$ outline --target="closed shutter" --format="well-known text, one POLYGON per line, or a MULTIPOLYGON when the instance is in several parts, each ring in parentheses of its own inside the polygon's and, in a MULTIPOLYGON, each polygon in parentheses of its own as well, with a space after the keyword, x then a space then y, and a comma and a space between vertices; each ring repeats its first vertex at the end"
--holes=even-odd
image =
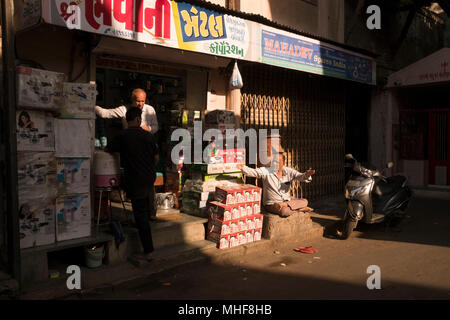
MULTIPOLYGON (((247 64, 240 67, 244 83, 242 90, 241 113, 241 124, 244 131, 250 128, 259 129, 279 129, 282 139, 282 144, 287 154, 287 160, 286 165, 304 173, 309 167, 317 170, 312 183, 308 184, 302 183, 303 196, 311 200, 327 195, 343 192, 344 180, 344 174, 343 161, 345 149, 345 82, 339 80, 290 70, 255 64, 247 64)), ((292 187, 291 193, 297 197, 301 196, 299 183, 295 182, 292 187)))

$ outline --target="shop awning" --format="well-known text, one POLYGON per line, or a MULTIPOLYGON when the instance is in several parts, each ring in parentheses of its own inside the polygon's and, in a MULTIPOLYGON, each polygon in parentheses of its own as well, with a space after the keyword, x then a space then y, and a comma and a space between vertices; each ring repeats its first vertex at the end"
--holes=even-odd
POLYGON ((387 87, 398 87, 415 86, 439 84, 450 83, 450 48, 444 48, 412 64, 389 76, 387 87))
POLYGON ((85 31, 112 38, 129 40, 134 42, 187 51, 229 59, 236 59, 267 64, 300 71, 369 84, 376 84, 376 66, 373 58, 327 42, 283 30, 254 21, 216 11, 186 2, 169 0, 99 1, 35 0, 19 1, 23 4, 22 25, 28 25, 36 19, 36 12, 40 12, 40 17, 46 23, 72 29, 85 31), (113 7, 118 4, 118 8, 113 7))

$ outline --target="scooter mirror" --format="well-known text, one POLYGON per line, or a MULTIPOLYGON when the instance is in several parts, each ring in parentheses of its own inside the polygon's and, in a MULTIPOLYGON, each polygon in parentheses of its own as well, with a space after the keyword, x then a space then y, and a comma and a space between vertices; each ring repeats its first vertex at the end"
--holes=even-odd
POLYGON ((386 167, 390 169, 391 168, 394 166, 393 162, 388 162, 386 167))

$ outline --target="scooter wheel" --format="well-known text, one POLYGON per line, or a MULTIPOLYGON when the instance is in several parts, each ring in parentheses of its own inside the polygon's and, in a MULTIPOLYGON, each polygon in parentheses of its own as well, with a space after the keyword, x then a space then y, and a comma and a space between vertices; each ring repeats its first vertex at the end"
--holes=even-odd
POLYGON ((349 238, 353 230, 356 228, 358 221, 354 221, 351 217, 348 216, 344 222, 342 233, 342 238, 345 240, 349 238))

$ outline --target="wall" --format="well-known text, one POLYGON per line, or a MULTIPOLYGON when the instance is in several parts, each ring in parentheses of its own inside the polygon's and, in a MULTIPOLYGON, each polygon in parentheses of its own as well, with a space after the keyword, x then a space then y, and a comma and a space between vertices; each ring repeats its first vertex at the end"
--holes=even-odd
MULTIPOLYGON (((331 1, 325 0, 311 0, 307 1, 301 0, 232 0, 235 9, 250 14, 260 15, 274 22, 297 30, 316 35, 338 42, 344 42, 344 0, 335 0, 331 1)), ((227 0, 210 0, 209 2, 226 7, 227 0)))
POLYGON ((75 82, 88 82, 89 58, 89 49, 87 45, 87 34, 71 32, 71 31, 47 25, 43 25, 33 30, 18 34, 16 40, 17 58, 21 60, 27 60, 35 62, 52 71, 64 73, 68 80, 75 82), (81 76, 74 81, 77 75, 81 76))
POLYGON ((188 109, 193 110, 201 110, 206 109, 206 102, 207 80, 207 71, 202 71, 188 70, 187 74, 186 85, 187 94, 186 101, 186 105, 188 109))
POLYGON ((209 71, 208 83, 207 102, 207 110, 224 109, 226 108, 226 100, 227 82, 225 77, 223 73, 218 69, 209 71))

